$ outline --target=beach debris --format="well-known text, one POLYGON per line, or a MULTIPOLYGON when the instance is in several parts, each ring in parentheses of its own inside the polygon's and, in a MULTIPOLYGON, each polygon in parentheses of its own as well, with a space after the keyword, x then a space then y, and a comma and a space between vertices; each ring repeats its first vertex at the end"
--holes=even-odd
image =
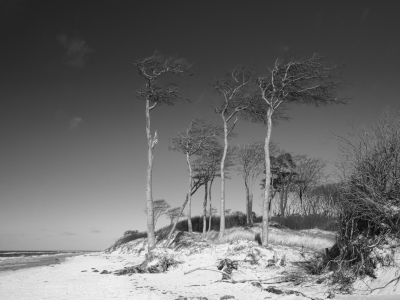
POLYGON ((93 272, 100 272, 97 270, 93 270, 93 272))
POLYGON ((233 261, 229 259, 225 258, 227 259, 222 259, 218 264, 217 269, 223 272, 222 280, 232 280, 231 276, 233 270, 238 270, 238 263, 237 261, 233 261))
POLYGON ((99 274, 110 274, 112 273, 106 270, 104 270, 99 274))
POLYGON ((263 289, 262 284, 261 283, 256 281, 257 282, 251 282, 252 285, 258 288, 263 289))
POLYGON ((151 252, 145 255, 145 260, 139 265, 131 266, 114 272, 115 275, 123 275, 137 273, 161 273, 165 272, 171 268, 183 262, 179 259, 177 254, 173 250, 167 249, 161 248, 163 249, 156 248, 151 252))
POLYGON ((293 290, 287 290, 279 289, 273 286, 271 286, 266 288, 263 290, 267 292, 279 295, 293 295, 300 296, 311 299, 312 300, 321 300, 320 298, 316 298, 308 296, 301 292, 293 290))
POLYGON ((225 295, 221 297, 220 300, 235 299, 235 297, 231 295, 225 295))
POLYGON ((80 272, 87 272, 87 270, 83 270, 80 272))
POLYGON ((180 296, 177 298, 173 300, 208 300, 208 298, 206 297, 188 297, 180 296))
POLYGON ((174 300, 208 300, 208 298, 206 297, 189 297, 180 296, 174 300))

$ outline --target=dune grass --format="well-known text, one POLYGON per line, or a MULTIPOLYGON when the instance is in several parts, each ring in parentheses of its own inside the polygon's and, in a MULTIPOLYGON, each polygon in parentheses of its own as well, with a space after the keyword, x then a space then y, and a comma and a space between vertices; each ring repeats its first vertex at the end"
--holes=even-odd
MULTIPOLYGON (((282 245, 292 247, 303 247, 318 251, 331 247, 334 243, 333 235, 322 235, 311 232, 304 232, 298 231, 299 229, 316 228, 327 229, 322 225, 331 223, 333 221, 323 216, 287 216, 289 217, 276 219, 277 222, 284 225, 290 225, 287 227, 297 230, 285 229, 279 229, 271 227, 269 233, 269 243, 272 245, 282 245)), ((227 243, 237 240, 244 240, 255 241, 255 235, 262 232, 259 224, 246 230, 243 226, 246 220, 245 215, 233 215, 226 218, 226 228, 224 237, 218 239, 219 231, 219 217, 213 217, 212 224, 212 230, 203 237, 200 235, 195 239, 203 239, 209 242, 218 244, 227 243)), ((134 240, 148 237, 146 232, 134 233, 136 234, 126 235, 121 238, 112 246, 109 249, 115 248, 121 245, 134 240)), ((203 219, 199 216, 192 217, 193 232, 201 233, 203 226, 203 219)), ((155 231, 158 241, 165 239, 169 232, 171 226, 167 226, 155 231)), ((176 231, 187 231, 187 220, 183 220, 177 223, 176 231)), ((208 219, 207 221, 207 229, 208 227, 208 219)), ((257 218, 255 221, 259 221, 257 218)))
MULTIPOLYGON (((334 239, 332 238, 321 237, 311 234, 302 233, 290 230, 285 230, 272 228, 269 233, 269 241, 271 245, 280 245, 292 247, 302 247, 318 251, 331 247, 334 243, 334 239)), ((238 240, 244 240, 255 241, 255 236, 257 233, 261 233, 261 227, 256 227, 250 230, 247 230, 241 227, 226 229, 224 237, 218 239, 219 231, 212 231, 206 234, 204 238, 206 240, 213 243, 220 244, 227 243, 238 240)))

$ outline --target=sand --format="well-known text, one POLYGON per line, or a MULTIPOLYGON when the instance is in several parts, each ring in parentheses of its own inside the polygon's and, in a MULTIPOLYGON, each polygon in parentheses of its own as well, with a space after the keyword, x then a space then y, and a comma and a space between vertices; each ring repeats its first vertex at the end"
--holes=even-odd
MULTIPOLYGON (((166 273, 152 274, 134 274, 118 276, 112 273, 125 267, 138 265, 146 258, 138 249, 142 247, 142 242, 134 241, 110 253, 92 253, 67 258, 61 263, 24 268, 14 265, 12 269, 0 271, 0 299, 11 300, 40 300, 115 299, 121 300, 128 299, 203 300, 240 299, 273 299, 293 300, 314 299, 327 299, 331 287, 328 281, 317 282, 320 277, 304 274, 298 264, 309 259, 311 254, 294 248, 275 245, 268 250, 251 241, 236 241, 228 244, 189 247, 176 250, 155 249, 157 253, 173 257, 182 263, 170 268, 166 273), (246 280, 245 282, 235 283, 221 280, 222 275, 217 272, 216 263, 225 258, 239 261, 239 268, 231 274, 235 281, 246 280), (299 294, 280 295, 264 290, 269 287, 274 287, 280 290, 301 292, 299 294), (281 282, 287 274, 297 274, 296 280, 281 282), (251 261, 251 252, 257 258, 257 262, 251 261), (210 269, 188 272, 200 267, 210 269), (112 274, 101 274, 105 269, 112 274), (280 263, 285 259, 285 265, 280 263), (270 265, 272 258, 274 263, 270 265)), ((393 283, 386 288, 374 291, 374 295, 360 296, 335 295, 335 299, 362 300, 389 300, 400 299, 399 286, 393 283)), ((386 268, 379 271, 378 279, 367 281, 369 286, 382 286, 382 283, 397 275, 394 270, 386 268)), ((365 293, 365 285, 356 282, 357 293, 365 293)))
MULTIPOLYGON (((100 274, 102 270, 115 271, 124 267, 138 264, 144 260, 143 256, 96 253, 67 258, 62 264, 19 269, 15 271, 0 271, 0 298, 9 300, 16 299, 21 300, 50 299, 54 300, 73 299, 155 299, 178 299, 184 297, 188 299, 199 299, 206 296, 208 300, 219 299, 224 296, 235 296, 230 299, 310 299, 293 295, 280 296, 263 291, 249 282, 233 284, 229 282, 221 282, 221 273, 206 271, 196 271, 184 276, 184 272, 200 266, 207 266, 204 262, 211 259, 210 255, 206 253, 202 255, 190 258, 186 263, 165 273, 159 274, 133 274, 129 276, 118 276, 111 274, 100 274)), ((253 275, 243 270, 244 273, 238 273, 237 279, 253 275)), ((255 280, 258 274, 253 274, 255 280)))

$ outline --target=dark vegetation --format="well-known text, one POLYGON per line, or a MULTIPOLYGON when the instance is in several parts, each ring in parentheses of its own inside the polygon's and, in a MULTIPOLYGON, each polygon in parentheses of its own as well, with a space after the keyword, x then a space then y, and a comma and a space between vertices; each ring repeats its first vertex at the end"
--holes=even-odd
MULTIPOLYGON (((322 215, 312 215, 306 216, 290 215, 284 218, 280 217, 273 217, 271 221, 278 223, 288 228, 295 230, 318 228, 324 230, 332 231, 336 230, 337 223, 334 218, 322 215)), ((227 229, 235 227, 242 227, 248 225, 247 221, 247 217, 244 213, 237 211, 226 216, 225 220, 227 229)), ((147 237, 147 232, 141 232, 129 230, 124 233, 124 236, 117 240, 112 247, 114 248, 134 240, 147 237)), ((203 216, 194 216, 192 219, 192 228, 194 232, 203 232, 203 216)), ((170 231, 171 224, 156 231, 156 236, 158 241, 164 239, 170 231)), ((220 216, 212 216, 211 223, 211 230, 219 231, 220 216)), ((188 223, 185 219, 178 222, 176 228, 177 231, 188 231, 188 223)), ((254 223, 262 223, 262 216, 257 216, 253 211, 253 217, 254 223)), ((209 225, 209 220, 207 217, 207 229, 209 225)))
POLYGON ((317 228, 322 230, 331 231, 336 231, 338 227, 336 218, 320 214, 303 215, 295 214, 293 215, 289 215, 285 217, 272 217, 271 220, 291 229, 296 230, 310 229, 317 228))
POLYGON ((395 265, 394 254, 399 245, 400 235, 400 120, 400 112, 393 116, 387 111, 375 125, 369 127, 365 127, 360 131, 353 130, 351 139, 340 138, 342 142, 342 160, 340 166, 342 175, 339 193, 339 209, 337 242, 332 249, 327 250, 325 255, 315 261, 312 269, 317 273, 327 269, 334 270, 333 279, 342 291, 351 291, 351 285, 357 278, 367 276, 375 278, 375 270, 377 266, 395 265))

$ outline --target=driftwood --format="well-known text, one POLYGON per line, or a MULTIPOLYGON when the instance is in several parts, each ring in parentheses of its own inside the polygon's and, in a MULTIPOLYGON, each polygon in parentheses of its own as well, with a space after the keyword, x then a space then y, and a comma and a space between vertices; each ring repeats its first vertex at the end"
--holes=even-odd
POLYGON ((275 279, 282 278, 282 276, 270 278, 267 280, 257 279, 256 279, 236 280, 232 279, 232 276, 222 271, 210 269, 206 267, 200 267, 184 272, 184 275, 200 270, 202 270, 216 272, 220 273, 228 277, 231 282, 234 283, 254 282, 263 282, 267 284, 272 284, 287 282, 287 279, 286 281, 276 282, 267 282, 268 280, 275 279))

